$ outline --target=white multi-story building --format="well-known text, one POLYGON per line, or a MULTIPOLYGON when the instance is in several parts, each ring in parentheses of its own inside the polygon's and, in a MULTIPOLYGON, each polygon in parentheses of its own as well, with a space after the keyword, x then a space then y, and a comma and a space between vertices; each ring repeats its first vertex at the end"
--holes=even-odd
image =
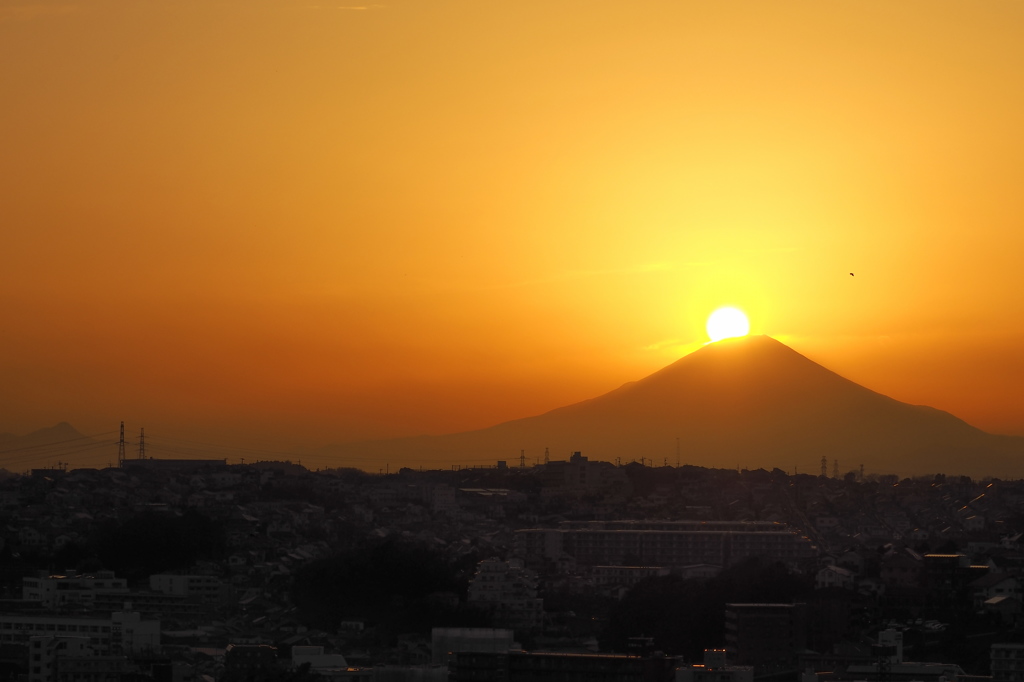
POLYGON ((527 630, 539 628, 543 621, 543 599, 537 596, 537 584, 535 574, 525 568, 521 560, 502 561, 492 558, 480 562, 476 573, 469 586, 467 600, 470 605, 485 611, 491 615, 497 625, 510 628, 527 630))
POLYGON ((91 645, 88 637, 33 636, 29 641, 29 657, 28 682, 107 682, 113 679, 119 679, 133 668, 125 655, 105 655, 100 653, 91 645))
POLYGON ((189 598, 198 598, 204 601, 215 602, 221 600, 224 595, 225 586, 217 576, 201 575, 155 574, 150 576, 150 589, 156 592, 189 598))
POLYGON ((160 620, 142 620, 139 612, 114 612, 107 618, 85 618, 62 616, 10 614, 0 616, 0 643, 28 644, 32 637, 85 638, 89 647, 102 655, 157 651, 160 647, 160 620))
POLYGON ((92 604, 98 595, 127 595, 129 591, 126 579, 116 578, 112 571, 101 571, 94 574, 79 575, 73 572, 63 575, 51 575, 45 574, 22 578, 22 599, 28 601, 38 601, 46 608, 57 608, 71 604, 92 604))

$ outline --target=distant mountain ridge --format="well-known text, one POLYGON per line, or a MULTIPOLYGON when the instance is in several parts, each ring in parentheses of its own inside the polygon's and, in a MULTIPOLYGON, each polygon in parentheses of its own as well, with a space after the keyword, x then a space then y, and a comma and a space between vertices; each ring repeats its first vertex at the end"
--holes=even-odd
POLYGON ((768 336, 751 336, 709 344, 649 376, 592 399, 480 430, 439 436, 425 436, 333 446, 320 451, 321 456, 335 458, 370 458, 390 464, 443 466, 445 462, 505 460, 514 465, 524 449, 531 463, 548 448, 553 459, 564 459, 574 450, 596 459, 675 464, 678 438, 680 463, 711 467, 776 468, 817 473, 824 455, 830 474, 837 459, 841 473, 865 466, 866 470, 907 476, 938 473, 1019 477, 1024 467, 1024 437, 990 435, 939 409, 902 403, 847 380, 768 336))
POLYGON ((24 435, 5 433, 0 434, 0 467, 15 472, 31 468, 47 467, 56 465, 58 461, 71 464, 72 468, 87 466, 102 466, 94 453, 100 443, 81 433, 67 422, 61 422, 53 426, 42 428, 24 435))
POLYGON ((81 437, 84 435, 79 432, 68 422, 64 421, 50 427, 44 427, 25 435, 18 435, 10 433, 0 433, 0 443, 7 442, 18 439, 45 439, 61 437, 81 437))

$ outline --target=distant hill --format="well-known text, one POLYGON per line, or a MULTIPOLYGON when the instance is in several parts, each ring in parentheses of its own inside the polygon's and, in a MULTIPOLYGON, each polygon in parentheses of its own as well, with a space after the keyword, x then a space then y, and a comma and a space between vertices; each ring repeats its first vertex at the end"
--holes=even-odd
POLYGON ((0 434, 0 467, 16 473, 34 468, 57 466, 58 462, 69 464, 69 468, 92 467, 104 467, 112 450, 116 462, 116 447, 107 442, 97 441, 91 437, 84 435, 67 422, 61 422, 53 426, 40 429, 25 435, 19 435, 7 433, 0 434))
POLYGON ((903 403, 863 387, 836 374, 768 336, 753 336, 712 343, 647 377, 590 400, 480 430, 440 436, 426 436, 332 446, 318 453, 342 466, 346 459, 373 471, 364 458, 392 466, 444 466, 444 462, 517 463, 523 449, 531 462, 549 448, 553 459, 565 459, 571 451, 581 451, 592 459, 627 462, 644 458, 656 464, 675 463, 678 436, 682 463, 709 467, 780 468, 791 472, 796 465, 802 473, 817 473, 824 455, 830 475, 836 459, 843 473, 864 465, 866 471, 910 476, 937 473, 1018 477, 1024 474, 1024 438, 988 434, 941 410, 903 403))

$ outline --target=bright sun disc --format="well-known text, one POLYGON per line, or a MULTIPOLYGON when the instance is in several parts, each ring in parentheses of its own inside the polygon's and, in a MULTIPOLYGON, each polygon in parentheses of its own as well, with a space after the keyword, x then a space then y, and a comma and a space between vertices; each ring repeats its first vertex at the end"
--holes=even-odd
POLYGON ((712 342, 728 338, 747 336, 749 332, 749 322, 745 314, 737 308, 725 307, 715 310, 709 317, 706 324, 706 331, 712 342))

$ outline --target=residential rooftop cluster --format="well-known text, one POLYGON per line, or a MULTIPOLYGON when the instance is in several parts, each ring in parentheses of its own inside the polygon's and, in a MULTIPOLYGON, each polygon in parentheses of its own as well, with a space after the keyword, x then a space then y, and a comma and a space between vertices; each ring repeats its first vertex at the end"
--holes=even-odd
POLYGON ((1024 680, 1024 619, 1020 618, 1024 564, 1024 482, 944 477, 838 476, 598 462, 578 454, 546 464, 372 474, 350 469, 313 471, 289 462, 230 464, 222 460, 134 460, 109 469, 42 469, 0 481, 0 682, 196 682, 380 680, 684 680, 688 682, 775 680, 1024 680))

